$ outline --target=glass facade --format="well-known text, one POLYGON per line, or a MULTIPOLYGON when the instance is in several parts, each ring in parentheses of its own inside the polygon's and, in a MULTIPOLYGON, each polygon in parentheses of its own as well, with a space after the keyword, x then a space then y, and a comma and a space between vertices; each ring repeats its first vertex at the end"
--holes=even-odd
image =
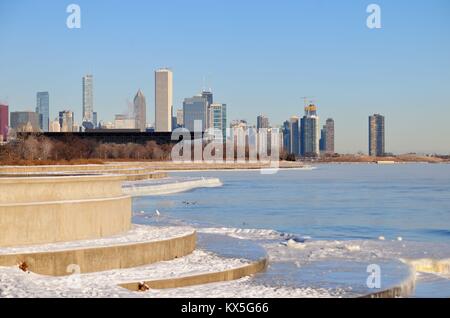
POLYGON ((205 132, 207 125, 207 100, 202 96, 195 96, 191 98, 186 98, 183 103, 183 120, 185 128, 192 132, 194 131, 194 125, 195 121, 202 121, 202 131, 205 132))
POLYGON ((39 115, 39 128, 45 132, 48 132, 49 130, 49 94, 48 92, 39 92, 37 93, 36 106, 36 111, 39 115))

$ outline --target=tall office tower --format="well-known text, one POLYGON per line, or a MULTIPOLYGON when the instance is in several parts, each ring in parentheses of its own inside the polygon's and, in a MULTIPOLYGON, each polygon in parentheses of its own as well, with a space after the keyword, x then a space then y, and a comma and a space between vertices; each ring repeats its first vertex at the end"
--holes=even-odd
POLYGON ((44 131, 44 132, 48 132, 49 130, 49 94, 48 92, 39 92, 37 93, 36 104, 36 111, 39 115, 39 121, 40 129, 44 131))
POLYGON ((259 115, 257 118, 257 126, 258 132, 261 129, 268 129, 269 127, 269 119, 266 117, 262 115, 259 115))
POLYGON ((211 116, 210 111, 210 105, 214 104, 213 103, 213 94, 211 90, 209 90, 203 89, 201 95, 202 97, 206 99, 207 103, 207 113, 206 118, 207 122, 206 123, 206 127, 208 128, 212 127, 212 123, 210 121, 211 116))
POLYGON ((289 121, 285 121, 283 124, 282 130, 283 136, 283 149, 287 151, 288 152, 290 152, 290 123, 289 121))
POLYGON ((320 155, 320 143, 319 145, 320 137, 320 133, 319 118, 317 115, 317 108, 313 103, 305 107, 305 116, 301 119, 300 144, 301 144, 300 151, 301 156, 309 156, 316 157, 320 155))
POLYGON ((210 112, 210 118, 209 120, 210 124, 210 128, 218 129, 218 130, 222 131, 222 136, 224 141, 226 140, 227 116, 227 108, 226 104, 214 103, 209 106, 210 112))
POLYGON ((91 123, 93 127, 93 76, 91 75, 87 75, 82 78, 82 91, 83 95, 82 97, 83 109, 82 116, 83 126, 87 126, 83 123, 91 123))
POLYGON ((289 141, 290 146, 289 151, 290 153, 295 155, 299 155, 300 151, 299 140, 300 142, 299 127, 299 117, 295 116, 292 116, 289 123, 290 139, 290 143, 289 141))
POLYGON ((320 152, 326 154, 333 154, 335 153, 334 142, 334 120, 330 118, 328 118, 325 125, 323 127, 321 131, 320 146, 320 152))
POLYGON ((176 113, 177 122, 177 126, 179 127, 183 127, 184 125, 183 113, 183 109, 178 109, 176 113))
POLYGON ((26 111, 18 111, 16 112, 11 112, 10 115, 11 123, 11 127, 17 131, 24 132, 40 132, 39 123, 39 116, 36 112, 26 111))
POLYGON ((93 123, 94 129, 97 129, 98 125, 98 116, 97 112, 93 112, 93 123))
POLYGON ((213 98, 213 94, 211 90, 203 90, 201 94, 203 98, 204 97, 207 100, 208 106, 214 103, 213 98))
POLYGON ((5 141, 7 140, 9 125, 9 109, 8 105, 2 104, 0 104, 0 141, 5 141))
POLYGON ((59 120, 60 128, 61 126, 60 132, 73 132, 74 124, 74 114, 73 112, 69 110, 67 110, 59 112, 59 120))
POLYGON ((139 90, 136 95, 134 99, 134 112, 135 124, 135 128, 140 130, 141 132, 145 132, 146 128, 146 100, 141 90, 139 90))
POLYGON ((195 121, 202 121, 202 132, 206 131, 207 125, 207 100, 199 94, 199 96, 195 96, 191 98, 185 98, 183 105, 183 117, 184 127, 191 132, 195 131, 194 130, 194 125, 195 121))
POLYGON ((155 71, 155 132, 172 132, 172 120, 173 98, 173 74, 171 70, 167 69, 160 69, 155 71))
POLYGON ((384 116, 377 114, 372 115, 374 116, 369 116, 369 156, 383 156, 385 153, 385 120, 384 116))
POLYGON ((324 149, 326 154, 334 154, 335 152, 335 124, 333 119, 331 118, 327 118, 325 126, 326 130, 325 142, 324 149))

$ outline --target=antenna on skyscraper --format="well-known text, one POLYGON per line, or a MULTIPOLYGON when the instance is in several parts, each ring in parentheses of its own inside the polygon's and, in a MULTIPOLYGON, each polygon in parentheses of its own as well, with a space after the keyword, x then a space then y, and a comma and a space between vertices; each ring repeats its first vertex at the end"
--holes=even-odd
POLYGON ((202 93, 204 91, 206 91, 206 77, 204 74, 203 79, 202 93))

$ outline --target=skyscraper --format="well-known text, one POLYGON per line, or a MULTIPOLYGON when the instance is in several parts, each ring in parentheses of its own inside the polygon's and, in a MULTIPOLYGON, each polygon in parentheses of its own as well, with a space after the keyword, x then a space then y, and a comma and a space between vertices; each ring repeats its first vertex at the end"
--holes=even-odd
POLYGON ((226 108, 227 108, 226 104, 214 103, 209 106, 210 110, 210 121, 209 119, 210 124, 210 128, 218 129, 218 130, 222 131, 222 135, 224 142, 226 139, 227 117, 227 112, 226 108))
POLYGON ((179 127, 183 127, 184 125, 183 113, 183 109, 178 109, 176 113, 177 122, 177 126, 179 127))
POLYGON ((319 118, 317 114, 317 108, 313 103, 305 107, 305 115, 301 118, 300 140, 300 154, 303 156, 312 156, 316 157, 320 155, 320 147, 319 143, 320 139, 320 133, 319 118))
POLYGON ((8 105, 0 104, 0 142, 2 141, 6 141, 7 139, 9 123, 9 109, 8 105))
POLYGON ((385 120, 384 116, 377 114, 372 115, 374 116, 369 116, 369 156, 383 156, 385 153, 385 120))
POLYGON ((211 112, 210 105, 214 104, 213 103, 213 94, 211 90, 203 89, 201 95, 206 101, 207 102, 206 126, 207 127, 211 127, 212 123, 211 125, 210 119, 211 117, 210 110, 211 112))
POLYGON ((333 154, 335 153, 334 142, 334 120, 330 118, 328 118, 325 125, 323 127, 321 131, 320 148, 321 153, 328 154, 333 154))
POLYGON ((258 132, 261 129, 268 129, 269 127, 269 119, 263 115, 259 115, 257 118, 257 126, 258 132))
POLYGON ((73 132, 74 124, 74 114, 72 111, 67 110, 59 112, 59 120, 60 128, 61 126, 60 132, 73 132))
POLYGON ((85 126, 85 128, 94 128, 92 127, 86 127, 92 125, 93 127, 93 76, 91 75, 87 75, 82 78, 82 88, 83 94, 82 98, 83 106, 83 111, 82 116, 83 126, 85 126), (88 124, 90 123, 91 125, 88 124))
POLYGON ((214 103, 213 98, 213 94, 211 90, 203 90, 201 94, 203 98, 204 97, 206 99, 208 106, 214 103))
POLYGON ((93 112, 93 124, 95 129, 99 128, 98 127, 98 116, 97 112, 93 112))
POLYGON ((44 132, 48 132, 49 130, 49 94, 48 92, 39 92, 37 93, 36 104, 36 111, 39 115, 39 123, 40 129, 44 131, 44 132))
POLYGON ((288 152, 290 152, 290 123, 289 121, 285 121, 283 124, 282 132, 283 134, 283 149, 288 152))
POLYGON ((155 71, 155 132, 172 132, 172 120, 173 98, 173 74, 171 70, 167 69, 160 69, 155 71))
POLYGON ((11 128, 15 129, 17 131, 32 132, 36 132, 40 131, 39 124, 39 116, 36 112, 26 111, 19 111, 15 112, 11 112, 10 116, 11 118, 11 128))
POLYGON ((195 121, 202 121, 202 132, 206 131, 207 125, 207 110, 208 106, 207 101, 203 96, 199 95, 200 96, 195 96, 191 98, 185 98, 183 105, 183 117, 184 127, 191 132, 195 131, 194 130, 194 125, 195 121))
POLYGON ((141 132, 145 132, 146 128, 146 100, 141 90, 139 90, 136 95, 134 99, 134 110, 135 124, 135 128, 140 130, 141 132))
POLYGON ((300 151, 299 143, 300 139, 299 132, 299 117, 295 116, 294 116, 290 118, 289 126, 290 136, 289 147, 290 145, 289 152, 290 153, 295 155, 299 155, 300 151))

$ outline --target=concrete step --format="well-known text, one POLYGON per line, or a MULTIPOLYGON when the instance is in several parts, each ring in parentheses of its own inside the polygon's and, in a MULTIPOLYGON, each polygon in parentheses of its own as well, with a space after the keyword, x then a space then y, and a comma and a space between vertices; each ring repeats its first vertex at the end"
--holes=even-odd
POLYGON ((86 273, 134 267, 172 259, 188 255, 196 248, 196 235, 195 230, 189 227, 174 227, 162 228, 147 226, 134 226, 132 230, 127 233, 106 238, 40 245, 17 247, 0 248, 0 266, 20 266, 27 271, 45 275, 59 276, 70 275, 75 267, 81 273, 86 273))

